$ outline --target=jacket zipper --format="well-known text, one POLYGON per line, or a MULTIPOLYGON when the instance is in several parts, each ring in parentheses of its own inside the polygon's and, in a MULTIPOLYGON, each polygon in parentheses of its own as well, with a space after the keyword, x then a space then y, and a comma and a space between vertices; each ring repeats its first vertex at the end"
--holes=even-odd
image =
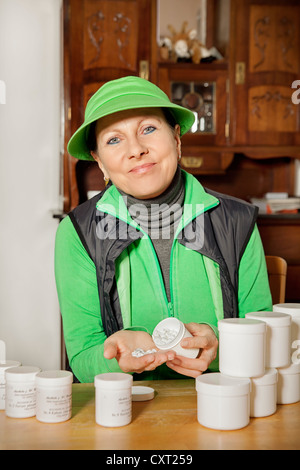
MULTIPOLYGON (((148 239, 150 243, 151 248, 155 262, 160 282, 161 288, 169 316, 173 317, 174 315, 173 301, 173 297, 171 281, 171 276, 170 278, 170 292, 171 300, 169 303, 167 296, 165 286, 163 281, 161 269, 158 260, 157 255, 153 246, 153 244, 149 235, 141 230, 146 236, 148 239)), ((171 261, 170 263, 170 272, 171 270, 171 261)), ((171 250, 171 257, 172 255, 172 248, 171 250)), ((172 247, 173 249, 173 244, 172 247)), ((171 275, 171 271, 170 274, 171 275)))
MULTIPOLYGON (((160 266, 158 260, 152 241, 148 234, 142 230, 140 226, 132 224, 127 220, 124 220, 121 216, 120 219, 124 221, 128 224, 139 230, 147 237, 150 242, 151 250, 152 250, 158 274, 163 295, 167 309, 169 317, 174 317, 174 309, 173 286, 173 250, 175 241, 178 234, 178 228, 175 234, 171 249, 170 260, 170 281, 169 279, 170 285, 170 303, 168 300, 160 266)), ((192 216, 189 220, 185 222, 185 226, 192 220, 202 213, 200 212, 192 216)), ((210 206, 205 208, 205 211, 213 207, 218 204, 215 203, 210 206)), ((105 212, 110 213, 109 210, 105 212)), ((184 227, 183 227, 179 230, 182 230, 184 227)), ((117 216, 114 214, 110 214, 112 215, 117 216)))
MULTIPOLYGON (((177 229, 175 234, 171 249, 170 260, 170 296, 171 300, 172 301, 168 302, 168 307, 170 315, 168 315, 174 317, 174 307, 173 286, 173 252, 174 244, 177 239, 177 236, 180 230, 183 230, 184 227, 180 227, 179 231, 177 227, 177 229)), ((200 215, 204 210, 198 212, 188 220, 186 221, 184 226, 186 226, 194 219, 200 215)), ((215 203, 205 208, 205 211, 210 209, 216 205, 215 203)), ((165 292, 165 287, 164 290, 165 292)))
MULTIPOLYGON (((151 239, 148 234, 141 229, 141 227, 136 224, 132 224, 129 220, 125 219, 122 217, 117 216, 118 217, 126 223, 137 229, 143 233, 148 239, 150 243, 151 248, 155 262, 157 271, 159 278, 162 292, 166 307, 168 312, 168 316, 174 316, 172 298, 172 289, 170 284, 171 299, 171 302, 169 302, 167 297, 165 288, 162 276, 161 268, 160 268, 158 260, 157 255, 153 246, 151 239)), ((105 212, 116 217, 116 215, 117 214, 112 213, 108 210, 106 208, 105 212)), ((172 254, 172 249, 171 252, 172 254)))

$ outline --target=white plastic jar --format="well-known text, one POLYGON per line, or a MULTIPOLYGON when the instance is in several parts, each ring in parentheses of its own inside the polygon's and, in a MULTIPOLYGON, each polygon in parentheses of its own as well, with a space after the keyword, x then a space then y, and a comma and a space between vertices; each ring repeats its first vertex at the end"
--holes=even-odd
POLYGON ((0 362, 0 410, 5 410, 5 386, 6 382, 5 377, 5 371, 10 368, 15 367, 21 366, 21 362, 17 361, 7 360, 8 361, 4 361, 0 362))
POLYGON ((250 379, 246 378, 229 377, 218 373, 209 373, 201 375, 196 378, 197 402, 197 418, 199 423, 206 427, 221 430, 233 430, 243 428, 249 424, 250 416, 249 404, 250 398, 250 379))
POLYGON ((59 423, 70 419, 72 415, 72 389, 73 375, 71 372, 62 370, 54 371, 56 370, 39 372, 36 376, 36 417, 38 421, 49 423, 59 423))
POLYGON ((279 404, 287 404, 294 403, 300 401, 300 363, 291 363, 288 367, 282 368, 277 368, 278 374, 277 402, 279 404))
POLYGON ((277 408, 277 384, 278 374, 276 368, 270 368, 266 370, 264 375, 260 377, 255 377, 251 378, 250 406, 250 417, 263 417, 271 415, 275 413, 277 408))
POLYGON ((273 311, 276 312, 280 312, 288 314, 291 316, 291 343, 295 342, 293 341, 299 340, 300 342, 300 304, 298 303, 280 303, 282 304, 277 304, 273 305, 273 311))
POLYGON ((264 312, 261 311, 257 312, 251 312, 246 314, 246 318, 249 318, 264 321, 266 324, 266 362, 265 364, 267 368, 271 368, 284 367, 290 364, 291 352, 291 316, 287 314, 279 312, 264 312))
POLYGON ((97 375, 94 379, 95 391, 95 418, 97 424, 107 427, 113 427, 124 426, 130 423, 132 418, 132 387, 133 379, 131 375, 123 373, 106 373, 97 375))
POLYGON ((263 321, 245 318, 229 318, 218 321, 219 337, 219 368, 220 372, 226 375, 236 377, 254 377, 263 375, 265 372, 265 347, 266 325, 263 321))
POLYGON ((190 358, 196 358, 199 353, 199 349, 194 348, 190 349, 182 348, 180 343, 184 338, 188 337, 192 337, 192 334, 187 330, 185 326, 181 321, 176 318, 172 317, 168 317, 157 324, 153 332, 152 337, 155 344, 158 349, 163 350, 173 350, 179 355, 190 358))
POLYGON ((31 366, 19 366, 5 370, 6 388, 5 411, 7 416, 14 418, 26 418, 35 416, 36 412, 36 386, 35 382, 36 374, 40 372, 40 368, 31 366))

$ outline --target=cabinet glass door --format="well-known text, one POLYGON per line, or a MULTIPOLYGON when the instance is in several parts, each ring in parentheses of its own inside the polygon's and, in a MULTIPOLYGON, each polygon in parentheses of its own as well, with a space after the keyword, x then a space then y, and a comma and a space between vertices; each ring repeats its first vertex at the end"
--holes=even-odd
POLYGON ((215 94, 216 86, 215 82, 177 81, 173 81, 171 84, 171 100, 175 103, 191 110, 195 115, 195 123, 189 132, 193 133, 204 134, 202 133, 214 134, 216 130, 215 119, 215 94))

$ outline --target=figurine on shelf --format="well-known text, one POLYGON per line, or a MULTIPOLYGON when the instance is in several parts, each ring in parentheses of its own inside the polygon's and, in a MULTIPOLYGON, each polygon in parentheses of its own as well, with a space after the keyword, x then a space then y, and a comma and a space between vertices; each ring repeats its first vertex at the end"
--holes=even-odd
POLYGON ((168 28, 171 34, 171 38, 164 38, 163 43, 168 45, 170 53, 171 59, 175 61, 187 61, 195 63, 199 63, 202 57, 201 48, 205 46, 199 42, 197 38, 197 33, 195 29, 187 30, 187 21, 184 21, 181 29, 178 33, 172 25, 168 25, 168 28))
POLYGON ((159 43, 160 52, 160 56, 162 60, 166 61, 170 59, 171 58, 172 50, 172 42, 170 38, 169 37, 165 37, 161 39, 159 43))
POLYGON ((167 25, 171 35, 169 38, 168 36, 161 38, 159 45, 160 49, 160 58, 165 61, 170 60, 174 62, 190 62, 198 65, 201 62, 211 62, 219 59, 223 59, 222 55, 217 50, 215 47, 208 49, 197 39, 197 31, 194 29, 187 30, 188 23, 185 20, 180 31, 178 33, 172 25, 167 25))

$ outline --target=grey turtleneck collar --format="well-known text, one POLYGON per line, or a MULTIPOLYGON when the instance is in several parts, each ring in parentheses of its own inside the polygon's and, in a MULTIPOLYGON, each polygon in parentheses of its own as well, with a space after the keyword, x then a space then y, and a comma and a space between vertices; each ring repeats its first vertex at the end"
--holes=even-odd
POLYGON ((131 216, 135 221, 152 239, 169 238, 173 238, 174 230, 179 222, 182 214, 182 208, 184 200, 184 184, 180 167, 178 167, 170 186, 160 195, 154 198, 145 200, 138 199, 121 191, 119 192, 122 194, 131 216))
POLYGON ((170 300, 169 271, 170 265, 170 256, 174 235, 182 214, 185 192, 185 188, 182 173, 179 166, 170 185, 160 196, 147 200, 137 199, 119 190, 126 204, 131 216, 140 227, 148 234, 151 239, 157 255, 160 265, 168 299, 170 300))

